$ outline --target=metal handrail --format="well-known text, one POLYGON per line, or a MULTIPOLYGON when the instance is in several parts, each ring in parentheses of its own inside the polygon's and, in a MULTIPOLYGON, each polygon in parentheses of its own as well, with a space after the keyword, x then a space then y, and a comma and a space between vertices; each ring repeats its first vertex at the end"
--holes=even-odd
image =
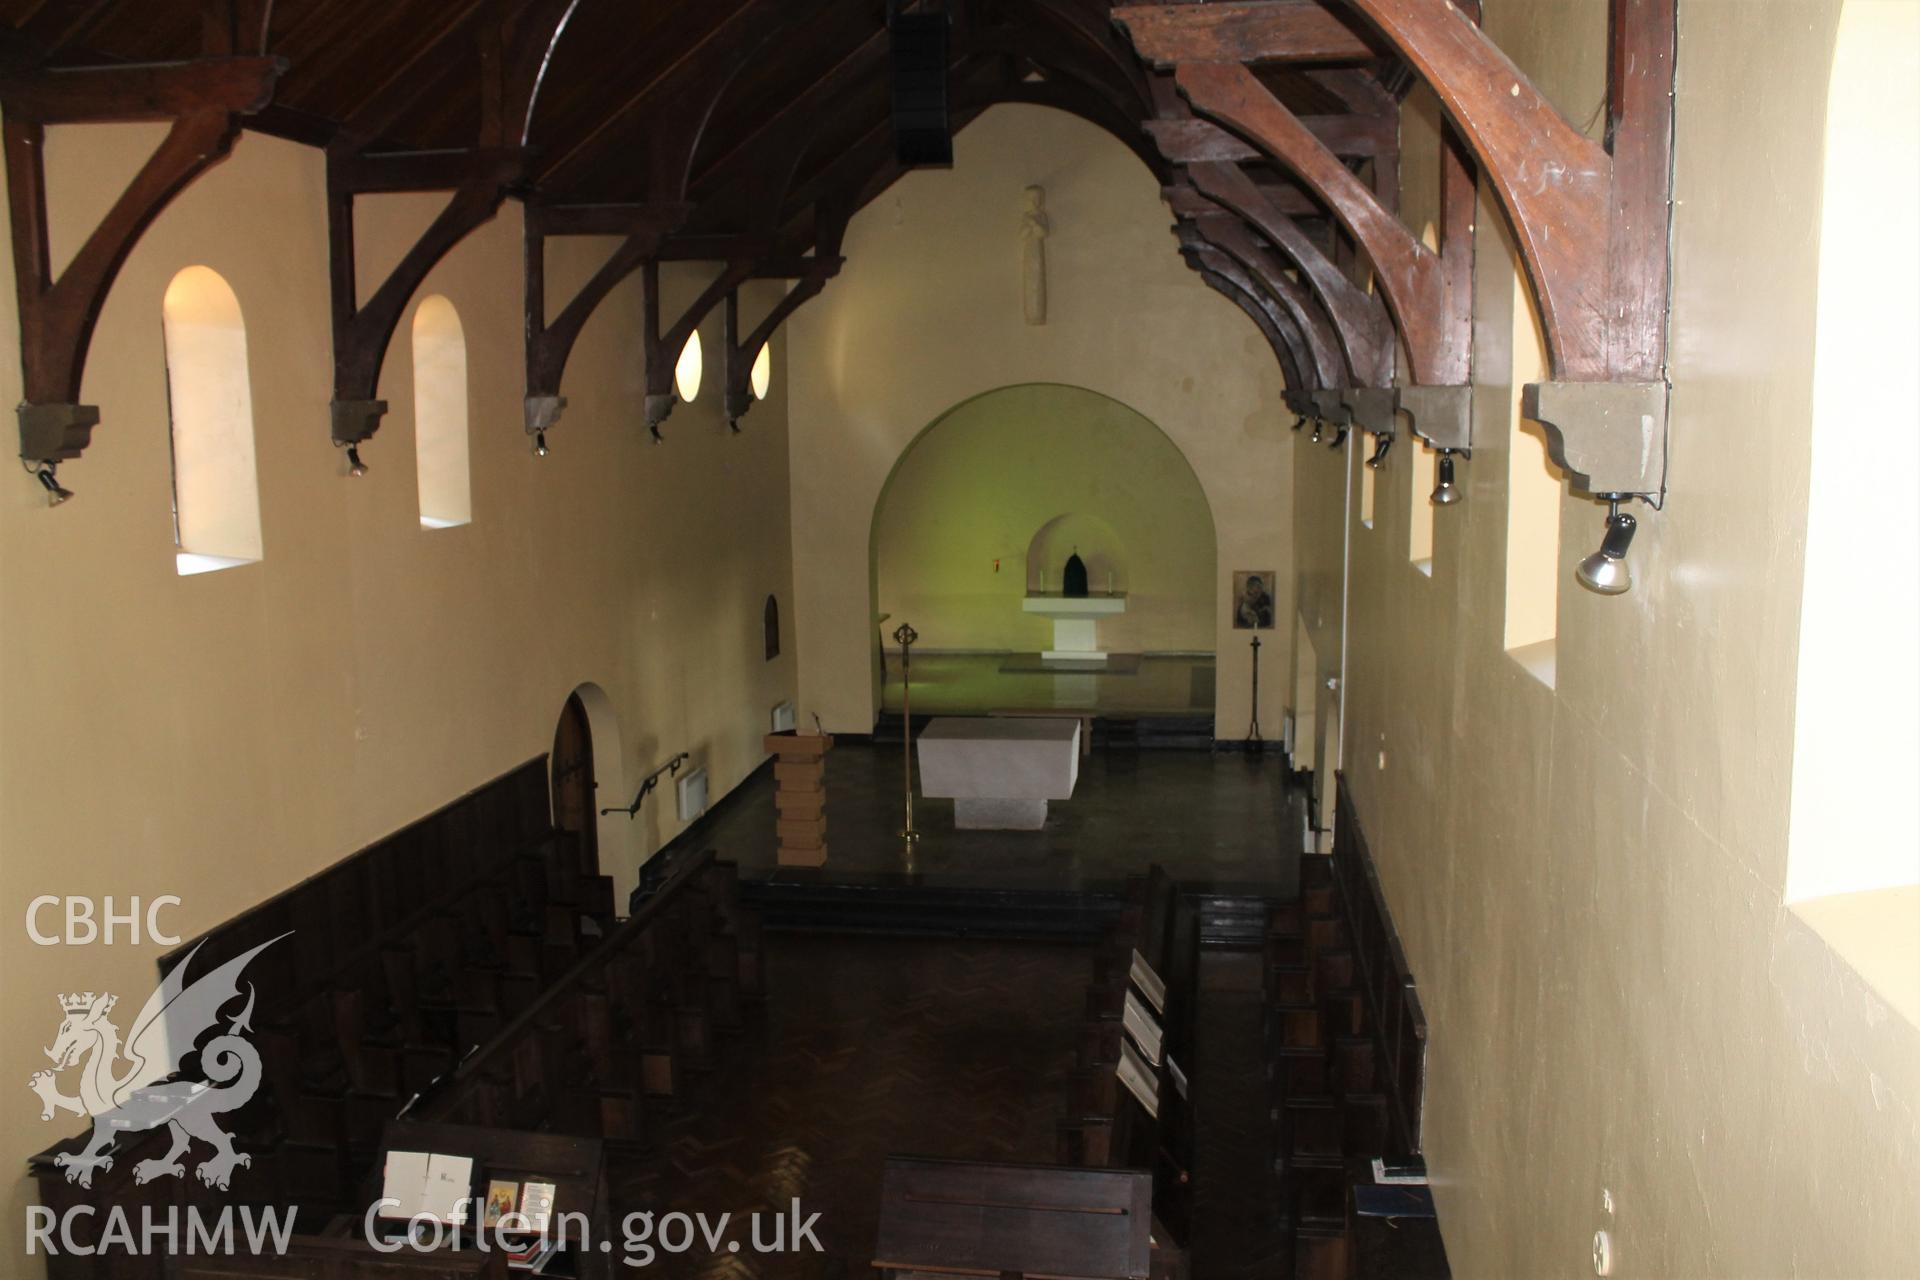
POLYGON ((617 806, 599 810, 602 816, 624 812, 631 818, 635 816, 647 795, 655 789, 662 774, 675 775, 679 768, 690 759, 689 753, 683 751, 655 770, 643 780, 630 806, 623 807, 617 806))

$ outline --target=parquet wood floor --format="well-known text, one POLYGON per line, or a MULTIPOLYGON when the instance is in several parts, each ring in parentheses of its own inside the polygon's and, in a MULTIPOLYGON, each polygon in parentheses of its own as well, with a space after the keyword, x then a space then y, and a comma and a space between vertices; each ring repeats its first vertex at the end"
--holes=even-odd
POLYGON ((875 940, 784 934, 769 939, 767 1004, 749 1013, 747 1029, 724 1042, 717 1071, 695 1079, 675 1114, 649 1116, 649 1151, 622 1156, 614 1165, 613 1208, 617 1218, 637 1210, 735 1215, 785 1211, 796 1196, 806 1214, 819 1213, 815 1232, 826 1254, 758 1255, 743 1222, 733 1229, 739 1253, 662 1255, 636 1275, 713 1280, 790 1280, 867 1276, 876 1229, 882 1160, 893 1153, 990 1160, 1050 1161, 1088 975, 1089 953, 1073 946, 981 942, 875 940))

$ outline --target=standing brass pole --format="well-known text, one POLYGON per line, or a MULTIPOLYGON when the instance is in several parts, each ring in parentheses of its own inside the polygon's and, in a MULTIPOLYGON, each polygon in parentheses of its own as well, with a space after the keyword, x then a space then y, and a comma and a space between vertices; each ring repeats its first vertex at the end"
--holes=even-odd
POLYGON ((897 834, 907 843, 909 851, 921 836, 914 827, 913 810, 913 783, 910 693, 910 647, 919 637, 908 623, 904 622, 893 632, 893 637, 902 647, 903 713, 903 750, 905 793, 905 827, 897 834))

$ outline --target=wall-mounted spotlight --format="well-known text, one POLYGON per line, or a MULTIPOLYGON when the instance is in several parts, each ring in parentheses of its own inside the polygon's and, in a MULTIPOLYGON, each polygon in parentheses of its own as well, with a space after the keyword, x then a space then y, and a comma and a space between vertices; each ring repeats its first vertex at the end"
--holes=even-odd
POLYGON ((1430 496, 1431 504, 1438 506, 1453 505, 1461 500, 1463 495, 1455 483, 1454 450, 1439 450, 1436 485, 1430 496))
POLYGON ((533 453, 536 458, 544 458, 548 456, 549 450, 545 438, 545 430, 539 430, 534 433, 533 453))
POLYGON ((362 477, 366 475, 369 469, 359 455, 357 443, 345 445, 346 458, 348 463, 348 474, 352 477, 362 477))
POLYGON ((1626 592, 1632 587, 1632 576, 1626 557, 1637 528, 1637 518, 1619 510, 1621 496, 1616 494, 1602 495, 1610 503, 1604 538, 1600 548, 1580 561, 1576 569, 1576 579, 1586 588, 1602 595, 1618 595, 1626 592))
POLYGON ((1297 415, 1295 421, 1289 430, 1298 431, 1305 425, 1307 418, 1303 415, 1297 415))
POLYGON ((1329 443, 1329 447, 1334 450, 1340 450, 1343 446, 1350 429, 1349 423, 1343 421, 1335 424, 1335 429, 1333 437, 1329 443))
POLYGON ((48 506, 57 507, 73 497, 73 493, 59 484, 55 475, 54 465, 48 464, 35 470, 34 475, 48 494, 48 506))
POLYGON ((1375 448, 1372 454, 1365 462, 1366 467, 1371 470, 1379 470, 1383 465, 1393 443, 1394 436, 1384 433, 1377 436, 1375 448))
POLYGON ((1323 436, 1323 428, 1324 424, 1321 419, 1315 418, 1313 424, 1313 430, 1310 438, 1310 442, 1316 444, 1321 443, 1323 436))

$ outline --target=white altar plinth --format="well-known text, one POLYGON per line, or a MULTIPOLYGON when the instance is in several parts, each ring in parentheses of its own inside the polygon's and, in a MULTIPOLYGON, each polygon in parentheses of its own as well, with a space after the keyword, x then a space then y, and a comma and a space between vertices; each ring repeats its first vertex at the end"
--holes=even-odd
POLYGON ((922 795, 955 801, 955 826, 959 829, 1040 829, 1045 823, 1048 801, 1069 799, 1077 782, 1081 725, 1078 719, 944 718, 933 719, 919 737, 917 749, 922 795))
POLYGON ((1125 591, 1108 594, 1068 597, 1055 593, 1030 593, 1023 599, 1023 611, 1054 619, 1054 648, 1042 652, 1042 659, 1049 661, 1071 661, 1104 665, 1109 654, 1098 647, 1097 623, 1099 619, 1125 612, 1127 599, 1125 591))

